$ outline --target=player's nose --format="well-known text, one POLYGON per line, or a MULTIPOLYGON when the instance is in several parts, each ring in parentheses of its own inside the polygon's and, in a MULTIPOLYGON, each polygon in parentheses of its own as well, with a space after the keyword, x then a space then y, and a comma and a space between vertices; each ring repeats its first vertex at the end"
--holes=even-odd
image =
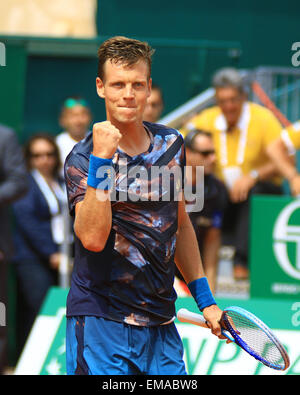
POLYGON ((134 96, 134 92, 133 88, 131 84, 127 84, 125 87, 124 92, 124 97, 129 98, 133 98, 134 96))

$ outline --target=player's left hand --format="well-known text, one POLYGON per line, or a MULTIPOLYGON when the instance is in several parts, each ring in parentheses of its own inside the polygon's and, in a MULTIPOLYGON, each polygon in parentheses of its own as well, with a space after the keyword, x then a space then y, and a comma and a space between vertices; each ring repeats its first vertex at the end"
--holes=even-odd
POLYGON ((203 309, 203 315, 209 328, 210 328, 212 333, 220 339, 225 340, 223 339, 227 339, 221 332, 221 325, 220 323, 222 316, 223 311, 216 305, 212 305, 203 309))

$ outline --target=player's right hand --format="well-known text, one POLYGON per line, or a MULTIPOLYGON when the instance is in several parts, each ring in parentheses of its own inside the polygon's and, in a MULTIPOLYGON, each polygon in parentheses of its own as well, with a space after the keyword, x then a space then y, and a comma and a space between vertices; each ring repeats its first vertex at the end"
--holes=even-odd
POLYGON ((107 158, 112 158, 114 154, 117 149, 119 142, 122 137, 121 132, 109 121, 105 121, 103 122, 95 123, 93 126, 93 150, 92 154, 99 157, 109 159, 107 158))
POLYGON ((221 332, 221 327, 220 323, 222 316, 222 310, 216 305, 212 305, 203 309, 203 315, 206 321, 207 326, 211 329, 211 332, 220 339, 226 339, 226 338, 221 332))

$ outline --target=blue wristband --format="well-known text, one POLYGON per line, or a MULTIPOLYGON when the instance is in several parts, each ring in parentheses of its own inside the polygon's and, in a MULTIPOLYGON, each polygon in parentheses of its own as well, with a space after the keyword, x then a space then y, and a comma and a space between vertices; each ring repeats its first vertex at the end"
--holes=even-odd
POLYGON ((210 306, 216 304, 216 302, 213 296, 211 291, 206 277, 202 277, 193 281, 188 284, 188 287, 198 306, 201 312, 205 308, 210 306))
POLYGON ((112 189, 113 184, 114 180, 113 173, 114 171, 112 163, 112 159, 106 159, 97 157, 91 154, 90 157, 87 184, 88 185, 96 189, 108 190, 112 189))

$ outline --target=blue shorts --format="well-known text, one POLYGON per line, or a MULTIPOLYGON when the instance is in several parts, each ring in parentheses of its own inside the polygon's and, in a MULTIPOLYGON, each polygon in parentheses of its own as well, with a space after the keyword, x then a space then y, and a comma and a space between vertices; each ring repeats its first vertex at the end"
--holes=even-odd
POLYGON ((67 319, 66 347, 67 363, 67 375, 136 375, 140 374, 157 375, 186 375, 185 365, 183 359, 183 345, 174 323, 152 327, 141 327, 90 316, 72 317, 67 319))

